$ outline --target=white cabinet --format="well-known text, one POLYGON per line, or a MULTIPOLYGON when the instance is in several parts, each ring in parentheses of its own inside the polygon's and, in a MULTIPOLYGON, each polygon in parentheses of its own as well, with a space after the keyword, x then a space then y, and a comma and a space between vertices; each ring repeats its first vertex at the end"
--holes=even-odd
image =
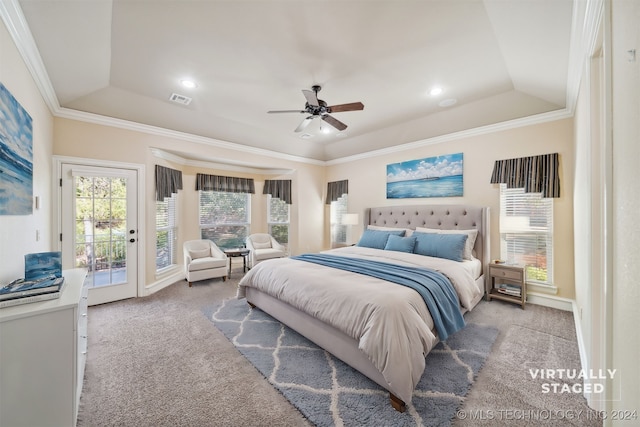
POLYGON ((0 426, 7 427, 64 427, 75 426, 83 380, 87 346, 87 288, 83 285, 86 274, 86 269, 64 270, 65 284, 61 296, 56 299, 0 308, 0 426))

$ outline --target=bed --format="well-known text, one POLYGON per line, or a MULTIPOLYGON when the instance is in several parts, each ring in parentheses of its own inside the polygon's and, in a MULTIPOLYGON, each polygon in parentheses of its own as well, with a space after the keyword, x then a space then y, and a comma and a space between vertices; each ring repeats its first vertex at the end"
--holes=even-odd
MULTIPOLYGON (((442 328, 442 318, 460 316, 474 307, 485 294, 488 277, 489 249, 489 208, 468 205, 417 205, 371 208, 366 209, 364 216, 365 231, 358 245, 324 251, 320 254, 268 260, 251 269, 239 283, 237 298, 246 298, 251 307, 257 307, 312 341, 389 391, 391 404, 397 410, 403 412, 425 368, 425 356, 449 330, 442 328), (428 306, 433 309, 433 304, 420 296, 425 292, 387 282, 386 270, 393 269, 389 264, 398 265, 399 271, 422 272, 427 266, 454 286, 447 285, 445 291, 457 294, 453 315, 430 312, 428 306), (389 246, 390 240, 402 245, 412 238, 404 239, 409 234, 421 239, 426 237, 460 241, 454 236, 476 234, 474 245, 463 248, 469 259, 450 259, 431 256, 431 252, 408 252, 389 246), (387 249, 368 244, 371 236, 378 238, 386 233, 400 236, 387 239, 387 249), (372 271, 382 268, 385 272, 369 275, 347 270, 370 266, 372 271), (348 264, 345 270, 323 265, 325 258, 332 262, 348 264)), ((464 243, 472 243, 467 236, 464 243)))

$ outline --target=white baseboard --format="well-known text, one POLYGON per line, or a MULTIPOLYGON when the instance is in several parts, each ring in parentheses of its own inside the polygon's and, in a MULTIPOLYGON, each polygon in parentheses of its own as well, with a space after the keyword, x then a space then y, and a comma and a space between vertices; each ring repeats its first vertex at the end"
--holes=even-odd
POLYGON ((566 311, 574 311, 574 301, 570 299, 555 296, 555 295, 539 293, 535 292, 527 292, 527 303, 535 304, 558 309, 566 311))
POLYGON ((184 273, 180 270, 179 270, 163 276, 158 280, 150 284, 145 287, 145 296, 150 295, 184 278, 184 273))

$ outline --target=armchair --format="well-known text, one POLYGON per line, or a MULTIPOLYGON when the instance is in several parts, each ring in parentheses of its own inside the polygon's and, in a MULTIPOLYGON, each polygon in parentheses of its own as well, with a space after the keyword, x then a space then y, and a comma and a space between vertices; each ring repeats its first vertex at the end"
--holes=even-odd
POLYGON ((258 263, 268 259, 286 257, 286 248, 275 240, 271 235, 264 233, 257 233, 249 236, 245 239, 246 247, 250 250, 249 259, 249 268, 251 268, 258 263))
POLYGON ((193 240, 184 242, 183 246, 184 264, 184 272, 190 288, 192 286, 192 282, 202 280, 220 277, 225 281, 227 276, 227 257, 222 250, 219 249, 216 244, 209 240, 193 240))

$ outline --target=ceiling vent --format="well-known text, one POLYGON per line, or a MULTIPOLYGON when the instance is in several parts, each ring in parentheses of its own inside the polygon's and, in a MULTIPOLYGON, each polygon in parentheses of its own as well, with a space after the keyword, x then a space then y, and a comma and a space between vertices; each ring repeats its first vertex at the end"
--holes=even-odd
POLYGON ((184 105, 188 105, 192 102, 192 98, 182 95, 176 93, 172 93, 169 99, 170 101, 178 103, 184 105))

